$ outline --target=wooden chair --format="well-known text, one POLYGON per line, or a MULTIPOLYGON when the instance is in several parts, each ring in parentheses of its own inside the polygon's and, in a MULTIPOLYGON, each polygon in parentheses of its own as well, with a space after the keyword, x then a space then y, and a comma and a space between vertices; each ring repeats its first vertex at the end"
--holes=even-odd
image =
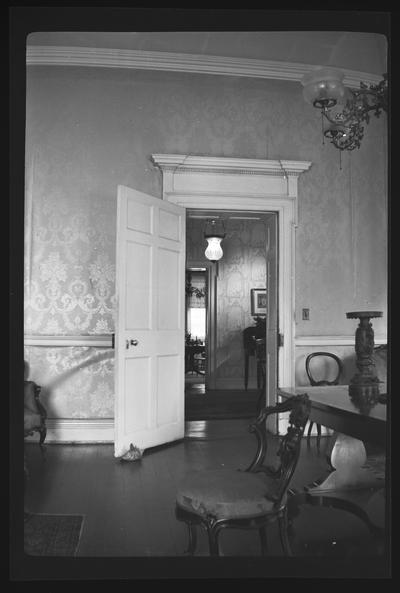
MULTIPOLYGON (((326 352, 313 352, 307 356, 305 364, 306 370, 307 375, 310 382, 311 386, 321 386, 338 385, 341 376, 343 371, 343 366, 342 362, 339 357, 332 353, 326 352), (333 380, 316 380, 313 376, 311 371, 310 364, 311 360, 316 357, 321 357, 330 358, 334 360, 337 365, 337 374, 333 380)), ((310 422, 307 434, 307 439, 310 439, 312 429, 314 422, 310 422)), ((321 436, 321 424, 316 423, 317 428, 318 442, 321 436)))
POLYGON ((270 522, 278 520, 282 547, 286 555, 291 554, 287 531, 286 494, 299 457, 301 441, 310 411, 310 401, 307 394, 296 396, 274 406, 265 407, 249 428, 257 438, 257 450, 252 462, 246 470, 221 469, 193 472, 184 479, 177 494, 176 503, 176 518, 186 523, 189 531, 189 545, 187 553, 194 555, 197 542, 196 528, 198 524, 207 531, 210 555, 217 557, 220 553, 218 539, 220 531, 227 528, 248 529, 258 529, 261 545, 261 554, 267 554, 266 526, 270 522), (267 452, 267 440, 266 421, 270 416, 290 411, 288 432, 281 438, 277 452, 278 463, 274 465, 264 464, 267 452))
POLYGON ((24 437, 32 435, 36 432, 40 434, 39 443, 42 446, 45 440, 47 431, 46 424, 47 413, 39 398, 41 387, 34 382, 25 380, 24 383, 24 437))
MULTIPOLYGON (((41 387, 32 381, 24 380, 24 438, 32 435, 37 431, 39 434, 39 445, 43 453, 45 440, 47 432, 46 423, 47 413, 39 398, 41 387)), ((29 475, 25 452, 24 455, 24 489, 26 490, 29 475)))

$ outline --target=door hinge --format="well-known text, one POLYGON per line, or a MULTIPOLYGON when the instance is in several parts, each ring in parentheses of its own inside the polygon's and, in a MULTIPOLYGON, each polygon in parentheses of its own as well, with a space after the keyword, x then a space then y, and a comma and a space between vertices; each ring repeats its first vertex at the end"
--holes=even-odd
POLYGON ((278 347, 283 347, 284 343, 284 335, 280 333, 278 333, 278 347))
POLYGON ((115 349, 115 333, 112 333, 111 336, 112 343, 111 346, 112 349, 115 349))

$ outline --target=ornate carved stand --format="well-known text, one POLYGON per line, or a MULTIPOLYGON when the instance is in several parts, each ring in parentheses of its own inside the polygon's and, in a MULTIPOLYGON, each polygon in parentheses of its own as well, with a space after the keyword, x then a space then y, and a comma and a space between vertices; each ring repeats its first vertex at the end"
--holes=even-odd
MULTIPOLYGON (((348 319, 358 318, 360 322, 355 335, 355 349, 357 357, 356 365, 359 372, 354 375, 349 385, 349 396, 354 405, 363 413, 368 415, 372 408, 379 402, 379 380, 375 373, 375 365, 373 357, 374 347, 374 333, 370 319, 383 316, 381 311, 358 311, 345 313, 348 319)), ((341 433, 337 433, 330 460, 332 466, 335 470, 320 484, 310 488, 311 492, 327 491, 348 488, 373 487, 378 482, 372 473, 367 469, 363 467, 367 460, 367 455, 363 441, 341 433)))
POLYGON ((379 381, 375 372, 375 365, 373 357, 374 347, 374 333, 370 319, 383 316, 381 311, 357 311, 346 313, 346 317, 350 319, 358 318, 360 322, 355 335, 355 349, 357 357, 356 365, 359 372, 355 374, 350 383, 349 388, 349 394, 356 405, 361 406, 367 409, 377 403, 379 396, 379 381))

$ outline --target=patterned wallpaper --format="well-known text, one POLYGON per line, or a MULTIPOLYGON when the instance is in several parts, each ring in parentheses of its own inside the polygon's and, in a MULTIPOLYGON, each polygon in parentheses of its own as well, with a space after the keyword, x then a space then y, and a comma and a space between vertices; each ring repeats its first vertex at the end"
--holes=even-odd
POLYGON ((49 418, 114 418, 114 351, 107 348, 83 347, 75 346, 67 347, 45 347, 25 346, 25 358, 29 361, 30 369, 29 378, 42 386, 41 400, 46 408, 49 418))
POLYGON ((27 211, 32 213, 31 220, 31 232, 26 234, 27 240, 26 250, 31 256, 26 258, 25 289, 25 333, 39 335, 71 335, 108 334, 113 332, 115 305, 115 234, 112 223, 115 218, 115 209, 112 203, 103 201, 92 204, 78 204, 64 200, 53 201, 52 196, 40 196, 27 211))
MULTIPOLYGON (((296 312, 298 335, 351 334, 344 312, 359 306, 386 310, 386 153, 385 118, 373 119, 367 130, 360 150, 345 156, 341 172, 337 152, 329 144, 322 148, 319 115, 303 101, 301 85, 293 82, 164 72, 51 66, 28 68, 27 85, 26 154, 26 246, 25 334, 67 336, 112 333, 114 326, 116 196, 118 183, 161 197, 161 172, 150 163, 153 152, 269 159, 312 160, 313 166, 299 181, 299 224, 297 229, 296 312), (310 322, 301 322, 301 307, 310 307, 310 322)), ((26 354, 31 364, 31 377, 45 387, 50 378, 46 373, 47 357, 61 357, 52 372, 61 379, 57 388, 48 389, 48 402, 55 417, 96 417, 113 412, 112 352, 101 374, 96 362, 97 350, 77 346, 44 349, 33 345, 26 354), (68 375, 72 363, 79 372, 68 375), (79 397, 75 389, 80 374, 79 397)), ((241 372, 239 341, 228 341, 251 321, 240 302, 251 286, 260 285, 261 253, 255 245, 251 259, 242 251, 250 231, 243 226, 241 236, 226 242, 227 255, 231 250, 232 263, 220 266, 224 289, 220 296, 221 335, 220 376, 238 377, 241 372)), ((374 324, 377 333, 384 330, 385 319, 374 324)))

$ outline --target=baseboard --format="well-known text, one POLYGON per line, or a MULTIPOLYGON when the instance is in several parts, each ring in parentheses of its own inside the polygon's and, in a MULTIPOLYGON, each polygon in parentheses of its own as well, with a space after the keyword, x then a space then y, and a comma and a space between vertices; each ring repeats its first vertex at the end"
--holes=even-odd
MULTIPOLYGON (((46 421, 47 429, 47 433, 45 443, 114 443, 114 419, 50 419, 46 421)), ((38 442, 38 433, 24 439, 29 442, 38 442)))

